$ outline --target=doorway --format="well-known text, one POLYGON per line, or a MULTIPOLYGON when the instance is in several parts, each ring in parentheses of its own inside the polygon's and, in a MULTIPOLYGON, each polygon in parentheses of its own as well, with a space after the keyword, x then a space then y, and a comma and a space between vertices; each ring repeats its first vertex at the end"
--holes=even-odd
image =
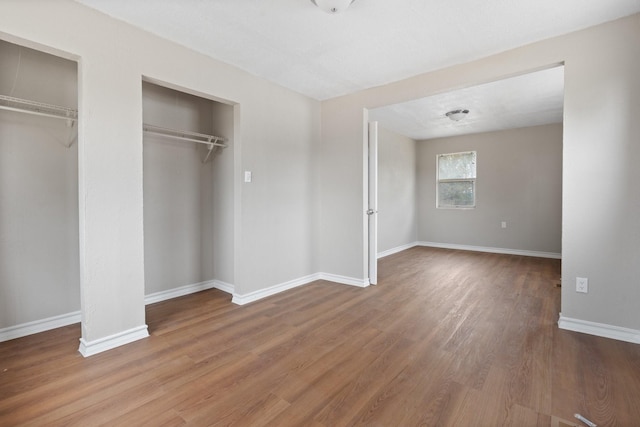
POLYGON ((564 97, 564 67, 556 64, 546 69, 450 92, 369 110, 368 121, 378 121, 378 249, 378 258, 415 246, 429 246, 561 258, 562 210, 562 124, 564 97), (473 149, 475 144, 494 145, 490 151, 477 153, 479 165, 477 189, 478 205, 475 209, 441 209, 436 206, 436 155, 473 149), (446 112, 469 109, 467 117, 459 121, 450 120, 446 112), (521 149, 506 144, 510 138, 522 141, 521 149), (406 191, 415 192, 408 196, 415 204, 405 203, 406 191), (402 173, 412 167, 415 173, 407 175, 402 173), (401 160, 405 145, 409 154, 401 160), (498 146, 502 139, 504 150, 498 146), (510 195, 501 198, 500 193, 510 195))

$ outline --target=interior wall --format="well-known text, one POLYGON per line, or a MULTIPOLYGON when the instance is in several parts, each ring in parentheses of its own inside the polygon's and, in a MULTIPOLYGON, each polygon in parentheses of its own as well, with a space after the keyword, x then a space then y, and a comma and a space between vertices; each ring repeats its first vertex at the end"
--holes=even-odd
MULTIPOLYGON (((150 294, 214 279, 213 263, 214 257, 214 207, 216 203, 213 196, 213 171, 212 162, 202 163, 207 148, 200 144, 172 139, 152 134, 147 132, 144 136, 144 204, 145 262, 145 294, 150 294)), ((143 123, 168 128, 210 134, 213 130, 213 101, 208 100, 149 83, 142 82, 143 123)))
POLYGON ((322 142, 318 154, 319 167, 317 188, 319 197, 318 208, 318 258, 317 263, 319 271, 362 280, 368 279, 368 253, 364 243, 365 232, 368 228, 368 218, 365 214, 367 209, 365 196, 368 190, 368 174, 363 165, 366 155, 365 148, 367 143, 365 129, 369 118, 362 118, 366 111, 358 100, 353 101, 349 98, 342 97, 322 102, 322 142))
POLYGON ((234 149, 235 145, 234 130, 234 106, 217 102, 213 102, 212 107, 212 126, 213 134, 225 137, 227 148, 217 150, 214 154, 210 169, 213 189, 211 193, 212 199, 212 238, 213 263, 205 262, 205 268, 209 268, 206 273, 223 284, 232 286, 235 282, 234 267, 234 196, 235 192, 234 165, 234 149))
POLYGON ((414 243, 417 239, 416 197, 417 193, 416 180, 416 141, 383 128, 379 126, 378 131, 378 253, 414 243))
POLYGON ((240 256, 242 260, 235 271, 235 294, 244 295, 316 273, 313 269, 313 242, 311 238, 313 225, 313 192, 312 179, 314 171, 313 145, 319 144, 318 124, 320 116, 319 103, 302 97, 284 102, 285 90, 275 88, 266 92, 260 109, 248 110, 241 103, 242 141, 241 169, 234 173, 242 188, 242 217, 240 230, 236 232, 240 240, 241 256, 236 251, 236 261, 240 256), (243 171, 252 171, 252 183, 243 182, 243 171))
POLYGON ((116 346, 146 336, 144 305, 145 284, 144 269, 143 151, 141 77, 189 89, 189 93, 230 101, 234 104, 233 187, 234 194, 233 221, 233 283, 236 294, 245 295, 313 274, 314 244, 311 239, 314 215, 313 186, 316 161, 313 157, 314 147, 320 143, 320 103, 216 60, 128 25, 70 0, 60 0, 55 2, 39 2, 36 14, 31 2, 10 1, 0 2, 0 38, 49 51, 60 52, 79 61, 79 209, 80 269, 83 347, 88 348, 103 343, 106 337, 116 346), (242 183, 243 170, 253 171, 253 183, 242 183))
POLYGON ((565 94, 563 192, 563 282, 571 284, 577 276, 590 278, 588 295, 572 293, 570 287, 563 287, 562 314, 573 318, 640 329, 640 317, 635 303, 640 297, 634 278, 640 276, 638 237, 640 233, 640 194, 628 187, 638 179, 640 124, 635 118, 640 112, 640 44, 631 42, 640 38, 640 14, 492 56, 320 103, 111 18, 69 0, 38 3, 38 13, 34 13, 32 2, 0 1, 0 38, 79 58, 79 105, 80 109, 79 174, 80 275, 83 319, 82 332, 85 342, 97 342, 103 338, 140 330, 144 325, 143 173, 141 75, 233 101, 241 106, 241 118, 235 122, 234 175, 234 267, 236 292, 247 294, 319 271, 357 278, 365 278, 364 224, 365 152, 365 110, 565 63, 565 94), (242 184, 242 170, 254 170, 254 183, 242 184), (316 248, 311 240, 311 228, 319 234, 316 248))
POLYGON ((547 125, 419 141, 417 145, 418 180, 418 236, 420 241, 439 243, 509 249, 561 254, 562 207, 562 124, 547 125), (459 152, 477 151, 476 205, 475 209, 436 209, 436 155, 459 152), (507 228, 501 228, 501 221, 507 222, 507 228))
MULTIPOLYGON (((66 121, 15 112, 0 110, 0 329, 55 316, 77 312, 80 308, 78 236, 78 145, 74 139, 78 128, 68 127, 66 121), (66 147, 72 140, 74 145, 66 147)), ((77 63, 0 40, 0 94, 77 109, 77 63)))
POLYGON ((640 193, 631 189, 632 183, 638 181, 640 171, 636 166, 640 160, 640 121, 634 119, 640 112, 640 44, 633 41, 640 39, 640 14, 511 50, 475 61, 424 74, 394 83, 322 102, 322 143, 320 180, 327 183, 320 188, 320 228, 325 231, 320 240, 318 261, 322 270, 348 276, 363 278, 367 274, 363 268, 366 252, 363 245, 365 220, 362 199, 366 188, 363 158, 366 133, 363 124, 363 111, 508 77, 565 63, 565 96, 563 132, 562 282, 572 284, 579 277, 589 277, 589 294, 576 294, 571 285, 562 287, 562 315, 570 318, 640 331, 640 313, 637 309, 640 293, 636 278, 640 276, 640 245, 640 193))
POLYGON ((563 184, 563 251, 562 282, 570 285, 562 287, 562 317, 640 330, 640 287, 636 284, 640 273, 640 193, 633 183, 640 181, 640 120, 640 43, 634 42, 640 39, 640 13, 607 25, 595 27, 583 37, 574 36, 576 53, 571 55, 565 67, 565 110, 563 184), (589 278, 589 294, 576 294, 574 286, 577 277, 589 278))

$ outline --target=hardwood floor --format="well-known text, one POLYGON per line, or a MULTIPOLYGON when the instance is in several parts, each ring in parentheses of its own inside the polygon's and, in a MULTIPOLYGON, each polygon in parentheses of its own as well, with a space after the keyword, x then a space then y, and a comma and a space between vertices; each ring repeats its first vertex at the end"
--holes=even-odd
POLYGON ((229 295, 214 289, 146 307, 150 338, 85 359, 78 352, 79 324, 0 344, 0 426, 95 426, 178 426, 182 425, 295 426, 550 426, 552 415, 571 420, 577 411, 600 426, 640 426, 640 346, 557 329, 560 298, 558 260, 415 247, 380 260, 379 285, 363 289, 319 281, 242 307, 231 304, 229 295))

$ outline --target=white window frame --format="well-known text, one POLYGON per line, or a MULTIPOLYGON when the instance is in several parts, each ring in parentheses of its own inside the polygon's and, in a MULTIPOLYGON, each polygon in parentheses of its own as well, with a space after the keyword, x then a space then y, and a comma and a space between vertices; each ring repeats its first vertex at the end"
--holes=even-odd
POLYGON ((470 150, 472 151, 468 151, 449 153, 436 154, 436 209, 475 209, 477 200, 476 195, 477 189, 476 185, 477 175, 477 164, 478 160, 477 151, 470 150), (446 156, 465 154, 470 154, 470 152, 474 154, 476 165, 476 173, 474 178, 450 179, 440 179, 439 174, 440 169, 439 164, 440 158, 446 156), (471 182, 473 190, 473 205, 441 205, 439 191, 440 183, 446 183, 449 182, 471 182))

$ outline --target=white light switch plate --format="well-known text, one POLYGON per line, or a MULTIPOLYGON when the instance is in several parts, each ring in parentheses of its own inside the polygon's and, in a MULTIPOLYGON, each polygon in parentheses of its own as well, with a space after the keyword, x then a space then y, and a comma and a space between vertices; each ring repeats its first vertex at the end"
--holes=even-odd
POLYGON ((250 171, 245 171, 244 174, 244 182, 248 183, 252 182, 252 172, 250 171))

